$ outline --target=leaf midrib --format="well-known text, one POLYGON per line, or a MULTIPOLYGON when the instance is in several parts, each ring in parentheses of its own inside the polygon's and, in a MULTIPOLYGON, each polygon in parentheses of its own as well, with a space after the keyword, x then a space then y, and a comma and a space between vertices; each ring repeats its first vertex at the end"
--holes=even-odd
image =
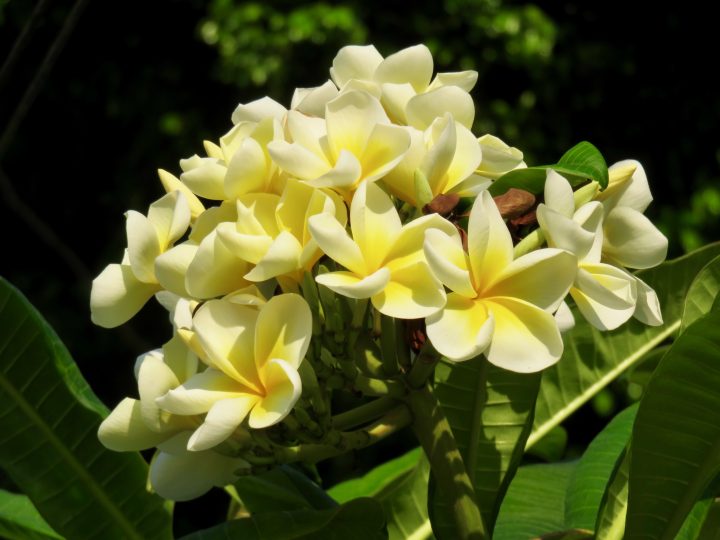
MULTIPOLYGON (((132 539, 143 540, 142 536, 137 533, 132 525, 116 507, 101 487, 57 436, 37 413, 30 403, 15 388, 2 371, 0 375, 0 386, 10 396, 12 400, 21 410, 34 426, 41 430, 46 439, 61 457, 75 472, 80 480, 85 484, 95 497, 96 501, 105 508, 107 512, 124 532, 132 539)), ((38 339, 38 333, 32 339, 38 339)))

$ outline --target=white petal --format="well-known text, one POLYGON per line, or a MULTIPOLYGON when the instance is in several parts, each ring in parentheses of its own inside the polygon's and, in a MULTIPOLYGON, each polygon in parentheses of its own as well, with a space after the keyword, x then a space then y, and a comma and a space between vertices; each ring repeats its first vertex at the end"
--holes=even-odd
POLYGON ((156 398, 156 403, 160 408, 173 414, 182 415, 193 415, 205 413, 217 402, 238 397, 245 390, 237 381, 227 376, 223 373, 213 368, 209 368, 204 371, 194 375, 181 385, 168 391, 165 395, 156 398))
POLYGON ((343 87, 346 83, 352 79, 365 79, 372 80, 374 72, 383 59, 383 58, 373 45, 361 46, 352 46, 342 47, 335 57, 330 72, 332 79, 339 88, 343 87))
POLYGON ((572 312, 567 303, 563 301, 558 308, 554 315, 555 320, 561 333, 565 333, 575 327, 575 320, 572 312))
POLYGON ((367 92, 353 91, 341 94, 327 104, 326 109, 327 136, 329 146, 333 159, 338 159, 341 151, 346 150, 357 156, 362 155, 368 140, 376 124, 389 124, 390 122, 379 101, 367 92))
POLYGON ((185 286, 185 276, 190 265, 198 250, 198 246, 191 243, 182 243, 174 247, 157 257, 155 261, 155 274, 158 281, 163 288, 180 296, 186 297, 190 296, 185 286))
POLYGON ((268 280, 300 269, 300 256, 302 252, 302 246, 292 234, 286 231, 282 231, 272 242, 263 256, 253 269, 244 276, 246 280, 255 282, 268 280))
POLYGON ((357 244, 350 238, 345 229, 333 216, 324 213, 309 217, 308 226, 313 238, 325 254, 352 272, 359 275, 365 275, 366 267, 362 252, 357 244))
POLYGON ((437 278, 450 289, 463 296, 473 298, 477 294, 471 281, 467 256, 463 249, 460 236, 456 231, 451 236, 437 229, 430 229, 425 232, 424 252, 431 269, 437 278))
POLYGON ((247 416, 252 407, 259 401, 259 396, 247 394, 236 397, 215 402, 207 413, 203 423, 193 434, 188 442, 188 451, 200 451, 209 449, 221 443, 231 436, 247 416))
POLYGON ((478 73, 473 70, 466 70, 468 71, 456 72, 450 72, 438 73, 428 88, 430 90, 444 86, 456 86, 467 92, 470 92, 476 84, 478 77, 478 73))
POLYGON ((513 248, 511 236, 502 218, 492 197, 488 192, 484 191, 477 198, 472 207, 468 227, 468 252, 471 272, 476 290, 480 291, 485 287, 496 280, 500 273, 513 259, 513 248))
POLYGON ((189 240, 196 244, 200 244, 202 240, 213 232, 219 223, 226 222, 236 222, 238 218, 236 201, 224 201, 220 206, 210 207, 199 216, 194 224, 191 232, 189 236, 189 240))
POLYGON ((402 225, 396 209, 389 196, 376 184, 363 181, 356 191, 350 209, 350 220, 353 239, 362 253, 369 272, 379 268, 396 239, 402 225))
POLYGON ((546 173, 546 178, 544 191, 545 203, 549 208, 566 217, 571 218, 575 211, 574 197, 572 188, 567 180, 554 170, 548 169, 546 173))
POLYGON ((524 166, 523 157, 523 153, 516 148, 511 147, 498 138, 492 135, 486 134, 477 139, 482 149, 482 160, 478 168, 478 174, 492 179, 496 179, 513 169, 524 166))
POLYGON ((127 253, 133 272, 138 280, 147 283, 156 283, 154 272, 154 265, 156 257, 161 253, 161 247, 156 230, 151 221, 146 216, 131 210, 126 213, 126 229, 128 245, 127 253))
POLYGON ((373 129, 360 159, 362 167, 362 176, 364 180, 371 182, 383 177, 401 162, 410 145, 410 137, 408 132, 404 127, 381 124, 376 124, 373 129))
POLYGON ((192 219, 196 219, 205 209, 203 205, 191 190, 176 177, 170 173, 162 169, 158 169, 158 174, 161 182, 166 192, 170 193, 174 191, 180 191, 185 197, 190 209, 192 219))
POLYGON ((259 370, 271 359, 282 359, 295 369, 300 365, 308 349, 312 332, 312 315, 306 301, 300 296, 296 294, 284 294, 271 298, 261 309, 256 323, 254 348, 256 363, 259 370))
POLYGON ((643 323, 652 326, 659 326, 663 324, 663 318, 659 300, 655 291, 643 281, 636 277, 637 292, 638 296, 634 317, 643 323))
POLYGON ((291 103, 291 108, 310 116, 323 117, 325 112, 325 104, 337 96, 338 91, 335 85, 330 81, 326 81, 323 85, 312 88, 297 88, 294 93, 291 103))
POLYGON ((259 122, 269 117, 281 119, 286 112, 285 107, 268 97, 264 97, 257 100, 244 104, 239 104, 232 115, 232 121, 234 125, 244 121, 259 122))
POLYGON ((589 253, 595 239, 596 235, 592 232, 586 230, 578 223, 572 219, 541 203, 538 207, 536 213, 537 219, 548 245, 553 248, 558 248, 566 250, 574 254, 581 260, 589 253))
POLYGON ((323 159, 303 146, 297 143, 288 143, 284 141, 274 141, 268 144, 268 150, 274 162, 282 169, 286 171, 293 176, 305 180, 311 180, 321 176, 330 170, 331 166, 323 159))
POLYGON ((392 269, 390 279, 382 291, 372 297, 372 304, 380 312, 390 317, 405 319, 419 319, 430 315, 441 309, 446 304, 446 297, 444 289, 439 280, 434 276, 426 262, 420 261, 404 267, 392 269))
POLYGON ((166 419, 156 404, 155 399, 162 396, 172 389, 181 384, 173 372, 164 362, 162 357, 152 353, 141 355, 138 360, 137 380, 143 418, 146 425, 156 431, 161 431, 166 424, 166 419))
POLYGON ((634 277, 615 267, 605 264, 588 264, 584 263, 580 268, 574 285, 570 293, 582 314, 590 324, 601 330, 612 330, 618 327, 628 320, 634 314, 637 298, 637 289, 634 277))
POLYGON ((302 392, 302 386, 299 374, 294 367, 281 359, 272 359, 264 365, 261 375, 265 389, 265 396, 255 406, 250 413, 248 422, 250 427, 256 429, 262 429, 282 421, 292 409, 302 392))
POLYGON ((187 269, 185 285, 187 290, 193 298, 204 299, 211 298, 223 295, 244 287, 250 284, 243 277, 249 269, 248 263, 239 258, 218 236, 215 231, 203 239, 195 256, 187 269))
POLYGON ((91 317, 93 323, 105 328, 112 328, 120 325, 132 318, 161 287, 156 284, 149 284, 138 281, 129 265, 110 264, 93 280, 90 299, 91 317))
POLYGON ((407 83, 402 84, 384 83, 381 86, 382 95, 381 96, 381 101, 389 117, 397 124, 403 125, 407 123, 405 110, 410 99, 416 95, 416 92, 411 84, 407 83))
POLYGON ((342 295, 359 299, 369 298, 377 294, 384 289, 390 279, 390 271, 386 268, 382 268, 366 277, 361 277, 355 274, 348 272, 332 272, 321 274, 316 277, 317 282, 342 295))
POLYGON ((192 192, 201 197, 214 200, 223 200, 225 197, 224 184, 224 180, 227 169, 224 164, 213 158, 199 158, 196 156, 187 160, 180 160, 181 166, 185 172, 181 174, 180 179, 192 192))
MULTIPOLYGON (((453 158, 447 170, 447 181, 445 192, 451 191, 456 192, 461 184, 465 184, 467 179, 472 176, 482 160, 482 151, 478 141, 470 130, 458 122, 455 122, 456 135, 457 139, 456 148, 453 158)), ((466 182, 465 191, 469 188, 471 182, 466 182)), ((481 183, 479 177, 474 183, 481 183)), ((478 189, 475 193, 479 193, 478 189)))
POLYGON ((473 100, 468 93, 456 86, 445 86, 416 96, 409 100, 406 109, 408 124, 419 129, 423 130, 430 126, 435 119, 442 116, 447 112, 451 113, 454 119, 470 129, 474 119, 475 112, 473 100))
POLYGON ((263 191, 266 183, 267 171, 267 165, 265 154, 260 144, 254 138, 246 138, 230 160, 224 180, 224 186, 225 198, 231 199, 243 194, 252 192, 263 191))
POLYGON ((436 119, 428 130, 433 132, 434 143, 423 159, 420 169, 425 175, 432 189, 434 196, 444 192, 445 187, 444 182, 447 171, 455 155, 457 143, 457 134, 456 125, 450 114, 445 114, 443 117, 436 119))
POLYGON ((603 254, 609 260, 626 267, 642 269, 656 266, 665 260, 667 254, 668 240, 652 223, 647 217, 632 208, 617 206, 607 216, 603 228, 604 233, 603 254))
POLYGON ((148 220, 152 223, 162 250, 175 243, 179 238, 185 234, 190 223, 191 215, 188 203, 184 194, 179 191, 174 191, 167 194, 157 201, 150 205, 148 213, 148 220))
POLYGON ((119 452, 128 451, 137 451, 151 448, 167 439, 170 435, 166 433, 159 433, 152 430, 144 423, 140 401, 125 397, 102 422, 98 430, 98 437, 101 443, 108 449, 119 452))
POLYGON ((637 160, 624 160, 614 164, 608 168, 610 180, 608 188, 597 195, 597 199, 603 202, 608 210, 618 206, 623 206, 631 208, 641 213, 645 211, 653 199, 650 191, 646 174, 642 165, 637 160))
POLYGON ((356 156, 349 151, 343 150, 340 154, 335 165, 328 171, 321 176, 307 181, 309 185, 320 188, 336 188, 340 190, 351 188, 359 181, 362 175, 362 167, 356 156))
POLYGON ((433 61, 432 56, 427 46, 421 44, 406 48, 389 56, 382 61, 377 68, 374 75, 375 80, 382 83, 410 83, 417 92, 422 92, 428 87, 433 71, 433 61))
POLYGON ((442 355, 453 361, 462 361, 470 359, 482 353, 487 349, 494 331, 494 321, 492 315, 487 310, 483 302, 464 297, 456 293, 450 293, 447 297, 447 304, 443 309, 426 318, 427 334, 433 345, 442 355))

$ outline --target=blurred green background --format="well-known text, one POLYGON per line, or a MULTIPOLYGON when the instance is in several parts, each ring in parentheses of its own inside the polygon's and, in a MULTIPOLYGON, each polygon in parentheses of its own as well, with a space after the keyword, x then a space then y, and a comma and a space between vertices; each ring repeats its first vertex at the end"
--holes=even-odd
MULTIPOLYGON (((0 57, 5 64, 0 77, 0 215, 3 237, 0 273, 16 284, 54 325, 96 391, 109 406, 135 390, 131 367, 137 354, 160 345, 169 335, 165 312, 152 305, 122 329, 104 330, 90 325, 88 304, 90 281, 107 263, 119 261, 125 244, 123 212, 130 208, 142 211, 163 192, 154 172, 158 167, 178 172, 178 160, 202 150, 202 139, 215 139, 230 128, 230 114, 236 105, 268 94, 288 105, 294 86, 316 86, 327 80, 332 59, 339 48, 349 43, 373 43, 385 55, 421 41, 431 48, 439 71, 478 70, 476 134, 492 133, 524 151, 529 164, 552 162, 577 141, 589 140, 599 147, 610 163, 624 158, 637 158, 645 165, 656 200, 648 212, 670 239, 671 257, 720 237, 720 94, 711 80, 717 66, 716 24, 703 5, 686 2, 648 9, 651 4, 592 0, 529 3, 505 0, 379 1, 373 0, 333 2, 211 0, 95 1, 0 0, 0 57), (57 35, 68 39, 57 46, 57 35)), ((612 392, 605 392, 570 422, 570 450, 581 447, 628 397, 621 381, 612 392)), ((383 448, 324 467, 329 478, 364 469, 379 452, 399 453, 408 443, 399 438, 383 448)))

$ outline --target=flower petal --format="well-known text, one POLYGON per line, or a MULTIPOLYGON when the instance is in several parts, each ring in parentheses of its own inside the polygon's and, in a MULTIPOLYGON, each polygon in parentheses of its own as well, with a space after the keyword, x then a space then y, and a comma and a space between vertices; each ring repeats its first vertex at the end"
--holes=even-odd
POLYGON ((430 267, 440 281, 453 291, 465 297, 474 298, 477 294, 471 281, 467 257, 462 247, 461 238, 456 231, 451 236, 437 229, 428 229, 425 233, 424 252, 430 267))
POLYGON ((368 93, 359 91, 352 91, 341 94, 327 104, 325 118, 326 118, 328 143, 333 159, 338 160, 341 152, 345 150, 357 156, 361 156, 366 146, 368 140, 376 124, 389 124, 390 122, 382 106, 378 100, 368 93))
POLYGON ((410 99, 416 95, 416 92, 411 84, 407 83, 400 84, 390 83, 383 83, 381 86, 381 102, 387 113, 394 123, 401 125, 407 124, 405 109, 410 99))
POLYGON ((333 60, 333 63, 330 69, 331 78, 339 88, 342 88, 346 83, 352 79, 363 79, 372 80, 374 72, 378 66, 384 59, 373 45, 361 46, 352 45, 341 48, 333 60))
POLYGON ((155 402, 155 399, 162 396, 172 389, 181 384, 173 372, 164 362, 161 354, 152 351, 139 357, 137 373, 139 391, 143 420, 148 427, 160 433, 167 424, 167 419, 155 402))
MULTIPOLYGON (((445 191, 456 191, 456 187, 465 182, 472 175, 479 165, 482 159, 482 151, 478 141, 470 130, 458 122, 454 122, 456 131, 457 142, 453 158, 447 170, 447 180, 445 191)), ((481 179, 477 179, 475 182, 480 183, 481 179)))
POLYGON ((296 270, 300 269, 300 257, 302 253, 303 247, 293 235, 286 231, 282 231, 272 242, 263 256, 253 269, 243 277, 249 281, 256 282, 269 280, 275 277, 290 273, 296 270))
POLYGON ((420 44, 406 48, 387 57, 379 64, 374 74, 374 80, 383 83, 410 83, 417 92, 422 92, 428 87, 433 73, 433 59, 429 49, 424 44, 420 44))
POLYGON ((533 305, 518 299, 496 297, 487 301, 488 308, 495 318, 495 329, 492 341, 486 353, 489 362, 499 367, 521 373, 527 373, 540 371, 557 362, 563 351, 563 342, 553 315, 533 305))
POLYGON ((159 289, 161 285, 141 282, 135 277, 130 265, 110 264, 93 280, 90 299, 91 317, 94 324, 106 328, 117 327, 132 318, 159 289))
POLYGON ((457 231, 454 225, 442 217, 438 214, 429 214, 415 219, 403 226, 396 238, 385 260, 385 264, 392 269, 402 267, 420 261, 426 262, 423 250, 426 230, 437 229, 444 232, 449 235, 456 234, 457 231))
POLYGON ((589 253, 596 236, 593 232, 584 229, 579 223, 546 205, 541 203, 538 207, 536 213, 537 219, 548 245, 553 248, 558 248, 566 250, 574 254, 581 260, 589 253))
POLYGON ((435 120, 428 130, 431 133, 434 143, 425 156, 420 167, 432 189, 434 195, 437 195, 445 191, 445 183, 447 171, 455 155, 457 144, 457 134, 456 125, 450 114, 446 114, 435 120))
POLYGON ((282 359, 295 369, 300 365, 307 351, 312 333, 312 315, 306 301, 300 296, 296 294, 284 294, 271 298, 261 309, 256 323, 254 347, 256 364, 259 371, 271 359, 282 359))
POLYGON ((209 449, 221 443, 231 436, 247 416, 249 412, 261 398, 251 394, 242 394, 237 397, 221 400, 214 403, 208 412, 203 422, 192 435, 189 440, 187 448, 191 451, 200 451, 209 449))
POLYGON ((224 184, 224 180, 227 169, 225 165, 218 160, 213 158, 202 158, 196 155, 188 159, 180 160, 180 165, 184 172, 181 174, 180 179, 193 193, 201 197, 214 200, 223 200, 225 197, 224 184))
POLYGON ((196 219, 199 215, 203 213, 205 209, 203 205, 191 190, 176 177, 170 173, 162 169, 158 169, 158 174, 161 182, 166 192, 171 193, 175 191, 181 192, 184 196, 188 204, 191 214, 192 219, 196 219))
POLYGON ((511 236, 502 218, 492 197, 489 192, 483 191, 476 199, 471 210, 468 227, 468 252, 471 272, 476 290, 481 291, 488 285, 495 281, 501 272, 513 259, 513 248, 511 236))
POLYGON ((561 333, 565 333, 575 327, 575 321, 574 316, 572 312, 567 303, 563 301, 558 308, 554 315, 555 320, 561 333))
POLYGON ((508 145, 500 139, 490 134, 486 134, 478 138, 482 153, 482 159, 476 172, 480 175, 492 179, 496 179, 513 169, 525 166, 523 159, 523 153, 519 150, 508 145))
POLYGON ((209 368, 204 371, 194 375, 181 385, 168 391, 165 395, 156 398, 156 404, 162 409, 173 414, 182 415, 193 415, 205 413, 218 401, 235 398, 244 393, 245 388, 236 381, 217 369, 209 368))
POLYGON ((312 236, 322 251, 331 258, 352 272, 359 275, 366 275, 366 265, 360 248, 349 236, 344 226, 332 215, 322 213, 309 218, 308 225, 312 236))
POLYGON ((155 446, 168 438, 171 434, 153 431, 144 423, 143 418, 141 402, 130 398, 124 398, 102 422, 98 430, 98 437, 101 443, 108 449, 119 452, 144 450, 155 446))
POLYGON ((427 334, 433 345, 442 355, 453 361, 461 361, 468 360, 482 353, 487 349, 494 331, 494 320, 482 301, 464 297, 456 293, 449 293, 447 297, 447 302, 444 308, 436 313, 426 318, 427 334))
POLYGON ((255 139, 249 137, 244 139, 239 149, 235 152, 227 166, 227 172, 224 179, 224 190, 226 199, 232 199, 242 194, 260 191, 264 191, 267 174, 267 164, 265 153, 262 147, 255 139))
POLYGON ((319 188, 335 188, 341 191, 347 188, 352 188, 360 179, 362 175, 362 167, 357 157, 352 153, 346 150, 342 150, 334 166, 328 171, 321 176, 307 181, 309 185, 319 188))
POLYGON ((322 85, 312 88, 299 88, 295 89, 291 102, 291 108, 307 115, 323 118, 325 111, 325 107, 328 102, 337 96, 339 89, 329 80, 322 85))
POLYGON ((273 238, 266 234, 243 234, 238 232, 236 224, 232 223, 220 223, 217 228, 217 238, 225 247, 230 252, 237 255, 239 258, 252 264, 256 264, 260 262, 266 254, 273 242, 273 238))
POLYGON ((609 176, 609 184, 605 191, 599 193, 596 197, 609 210, 619 206, 629 207, 641 213, 645 211, 653 199, 649 187, 646 174, 642 165, 637 160, 624 160, 614 164, 608 168, 609 176))
POLYGON ((231 119, 233 124, 238 124, 245 121, 252 122, 259 122, 269 117, 281 119, 287 111, 283 106, 269 97, 264 97, 257 100, 244 104, 239 104, 234 111, 231 119))
POLYGON ((652 326, 659 326, 663 324, 663 317, 658 298, 656 293, 652 288, 639 278, 636 277, 637 292, 638 296, 634 317, 644 324, 652 326))
POLYGON ((475 113, 474 102, 468 93, 456 86, 444 86, 416 96, 409 100, 406 109, 408 124, 419 129, 423 130, 430 126, 435 119, 442 116, 447 112, 451 113, 454 119, 469 129, 472 127, 475 113))
POLYGON ((477 71, 471 70, 459 72, 451 72, 437 73, 427 90, 431 90, 444 86, 456 86, 467 92, 470 92, 476 84, 478 77, 477 71))
POLYGON ((398 234, 402 227, 400 218, 390 197, 379 187, 373 183, 363 181, 357 189, 352 201, 350 211, 350 221, 353 238, 362 254, 369 272, 379 268, 396 239, 398 234))
POLYGON ((623 266, 640 269, 654 267, 666 259, 668 245, 668 240, 652 223, 649 219, 633 208, 619 206, 610 211, 605 220, 603 228, 604 233, 603 256, 609 260, 623 266))
POLYGON ((546 178, 544 191, 545 205, 561 215, 571 219, 575 211, 575 205, 573 191, 567 179, 552 169, 548 169, 546 173, 546 178))
POLYGON ((167 194, 157 201, 151 204, 148 213, 148 219, 152 224, 156 232, 157 237, 162 250, 175 243, 186 232, 189 225, 191 217, 190 208, 184 194, 178 191, 174 191, 167 194))
POLYGON ((299 374, 295 368, 282 359, 272 359, 264 365, 261 375, 265 389, 265 396, 255 406, 250 413, 248 422, 250 427, 256 429, 262 429, 282 421, 292 409, 302 392, 302 386, 299 374))
POLYGON ((637 298, 637 287, 634 277, 620 269, 610 265, 600 263, 594 264, 585 263, 579 268, 575 283, 571 289, 570 293, 582 314, 590 324, 601 330, 612 330, 618 327, 628 320, 634 314, 637 298))
POLYGON ((213 367, 220 370, 230 377, 252 389, 260 391, 259 379, 255 369, 254 356, 254 345, 255 327, 258 315, 257 310, 251 307, 222 300, 211 300, 199 308, 193 319, 194 330, 213 367))
POLYGON ((198 250, 198 246, 188 242, 173 247, 169 250, 157 257, 155 261, 155 275, 162 288, 181 296, 186 297, 190 296, 185 286, 185 280, 188 269, 198 250))
POLYGON ((332 167, 325 160, 303 146, 297 143, 290 143, 283 141, 274 141, 268 144, 267 149, 273 160, 280 168, 286 171, 291 175, 300 179, 307 180, 311 180, 320 177, 329 171, 332 167))
POLYGON ((185 287, 193 298, 204 299, 220 296, 242 288, 250 284, 243 277, 249 269, 248 263, 238 257, 234 251, 230 250, 215 231, 203 239, 195 256, 188 267, 185 279, 185 287))
POLYGON ((528 253, 509 264, 499 275, 496 282, 491 285, 484 293, 485 297, 497 296, 518 298, 550 312, 554 312, 566 296, 577 274, 577 258, 567 251, 550 248, 546 248, 528 253))
POLYGON ((364 180, 371 182, 383 177, 401 162, 410 145, 410 136, 407 130, 402 127, 382 124, 376 124, 373 129, 360 159, 363 171, 362 176, 364 180))
POLYGON ((416 319, 426 317, 439 310, 445 305, 446 299, 444 288, 438 279, 434 276, 426 262, 419 261, 404 267, 392 269, 390 279, 386 286, 378 293, 372 297, 372 304, 380 312, 391 317, 405 319, 416 319))
POLYGON ((390 279, 390 271, 386 268, 381 268, 367 277, 361 277, 353 273, 341 271, 321 274, 316 277, 316 281, 337 293, 347 297, 359 299, 369 298, 379 293, 388 283, 390 279))
POLYGON ((155 259, 162 252, 156 229, 151 221, 145 216, 135 211, 131 210, 126 213, 126 228, 128 245, 127 255, 134 274, 138 280, 147 283, 156 283, 154 268, 155 259))

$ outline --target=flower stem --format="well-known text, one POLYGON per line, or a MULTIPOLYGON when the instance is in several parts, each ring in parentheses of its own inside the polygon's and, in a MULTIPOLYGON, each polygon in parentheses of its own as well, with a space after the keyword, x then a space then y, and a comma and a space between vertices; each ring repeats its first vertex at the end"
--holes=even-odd
POLYGON ((411 369, 407 376, 407 382, 410 387, 415 389, 424 387, 431 376, 440 358, 440 355, 428 340, 424 344, 422 349, 415 359, 411 369))
POLYGON ((450 502, 454 518, 458 540, 482 540, 488 537, 475 496, 474 488, 467 474, 462 456, 457 446, 449 424, 429 386, 425 385, 421 388, 410 392, 407 402, 413 414, 412 427, 429 460, 433 476, 442 496, 450 502))
POLYGON ((392 380, 384 380, 371 378, 361 375, 357 375, 352 384, 352 388, 368 396, 391 396, 399 398, 403 398, 406 393, 406 388, 401 382, 392 380))
POLYGON ((352 428, 378 418, 398 403, 396 399, 389 396, 385 396, 374 400, 345 412, 336 415, 332 417, 332 424, 333 428, 341 431, 352 428))

